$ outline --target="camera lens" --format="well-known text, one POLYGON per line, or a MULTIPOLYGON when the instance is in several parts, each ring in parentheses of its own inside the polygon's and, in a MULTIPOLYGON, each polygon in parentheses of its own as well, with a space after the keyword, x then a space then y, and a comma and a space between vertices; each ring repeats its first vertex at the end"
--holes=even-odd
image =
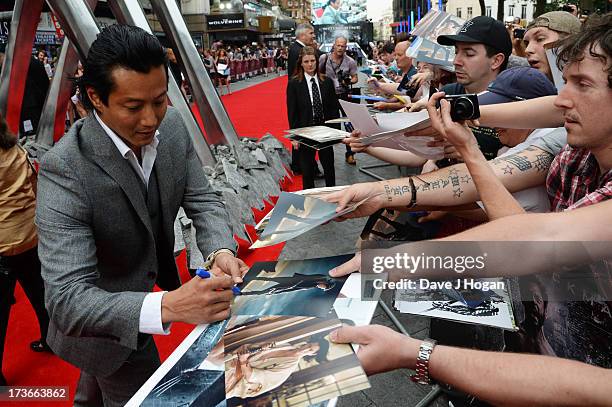
POLYGON ((471 100, 465 97, 461 97, 456 100, 454 107, 454 112, 456 117, 460 120, 465 120, 471 117, 474 113, 474 106, 471 100))

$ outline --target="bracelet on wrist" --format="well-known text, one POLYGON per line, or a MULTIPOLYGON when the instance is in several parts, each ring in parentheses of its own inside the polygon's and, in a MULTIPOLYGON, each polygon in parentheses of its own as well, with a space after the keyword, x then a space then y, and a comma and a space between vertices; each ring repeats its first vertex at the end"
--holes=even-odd
POLYGON ((417 356, 415 368, 415 374, 411 375, 410 378, 413 382, 426 385, 431 384, 431 379, 429 375, 429 364, 430 356, 433 350, 436 345, 436 341, 432 339, 425 339, 421 344, 417 356))
POLYGON ((408 208, 412 208, 416 206, 417 204, 417 194, 415 185, 412 177, 409 177, 408 181, 410 186, 411 192, 411 199, 408 208))

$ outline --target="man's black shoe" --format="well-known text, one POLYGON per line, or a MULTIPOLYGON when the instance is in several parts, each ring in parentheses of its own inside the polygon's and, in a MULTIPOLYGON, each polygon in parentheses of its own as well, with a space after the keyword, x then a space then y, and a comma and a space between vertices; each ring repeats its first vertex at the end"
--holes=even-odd
POLYGON ((34 341, 30 343, 30 347, 32 351, 37 352, 41 352, 54 353, 51 349, 43 339, 39 339, 41 340, 34 341))

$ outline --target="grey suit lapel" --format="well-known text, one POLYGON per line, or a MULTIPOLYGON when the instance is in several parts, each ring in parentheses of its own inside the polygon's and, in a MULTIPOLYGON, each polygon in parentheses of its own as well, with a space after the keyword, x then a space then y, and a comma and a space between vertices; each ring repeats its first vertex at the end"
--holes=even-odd
POLYGON ((151 235, 153 233, 147 206, 143 195, 141 192, 142 187, 140 178, 135 174, 128 161, 122 157, 115 145, 102 128, 91 113, 85 120, 80 131, 80 137, 84 152, 104 171, 119 185, 136 211, 139 217, 144 224, 151 235))

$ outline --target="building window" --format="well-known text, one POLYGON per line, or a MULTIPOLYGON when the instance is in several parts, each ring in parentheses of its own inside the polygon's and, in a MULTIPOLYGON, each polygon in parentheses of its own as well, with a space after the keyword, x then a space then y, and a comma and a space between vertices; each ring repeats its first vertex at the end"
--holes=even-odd
POLYGON ((491 17, 492 15, 492 7, 490 6, 486 6, 485 10, 486 14, 486 16, 491 17))
POLYGON ((514 17, 514 5, 509 5, 508 12, 508 16, 510 17, 514 17))
POLYGON ((456 16, 460 18, 462 17, 462 10, 461 8, 457 8, 456 11, 456 16))
POLYGON ((473 8, 471 7, 467 7, 467 19, 471 19, 473 14, 473 8))
POLYGON ((527 5, 525 4, 524 3, 521 7, 521 19, 526 19, 527 17, 527 5))

